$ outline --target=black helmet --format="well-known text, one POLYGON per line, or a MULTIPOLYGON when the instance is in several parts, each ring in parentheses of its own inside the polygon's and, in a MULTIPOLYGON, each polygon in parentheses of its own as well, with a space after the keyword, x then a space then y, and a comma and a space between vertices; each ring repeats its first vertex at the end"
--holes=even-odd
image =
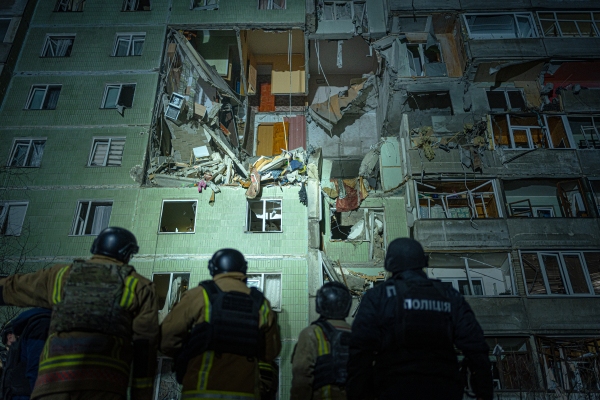
POLYGON ((102 255, 110 257, 123 262, 128 262, 132 255, 138 253, 139 249, 135 236, 129 231, 123 228, 115 227, 108 227, 101 232, 94 241, 90 250, 93 255, 102 255))
POLYGON ((427 266, 428 262, 428 258, 425 254, 421 244, 415 240, 408 238, 399 238, 394 240, 389 244, 385 260, 385 269, 393 273, 393 274, 413 269, 421 269, 427 266))
POLYGON ((214 276, 218 274, 229 272, 241 272, 245 274, 247 270, 247 263, 242 253, 237 250, 229 248, 225 248, 217 251, 209 261, 208 268, 211 276, 214 276))
POLYGON ((316 300, 316 312, 325 318, 332 319, 344 319, 348 316, 352 302, 352 297, 347 287, 339 282, 327 282, 317 291, 316 300))

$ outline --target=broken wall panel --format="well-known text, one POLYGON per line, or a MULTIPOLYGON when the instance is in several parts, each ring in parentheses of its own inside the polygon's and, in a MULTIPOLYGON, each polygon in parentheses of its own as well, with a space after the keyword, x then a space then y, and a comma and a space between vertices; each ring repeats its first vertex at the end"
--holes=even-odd
POLYGON ((511 249, 511 239, 508 232, 507 220, 500 218, 492 219, 478 219, 475 221, 455 219, 450 220, 446 219, 439 220, 425 219, 421 219, 414 222, 414 239, 420 242, 426 250, 430 251, 441 250, 439 251, 458 250, 468 251, 473 248, 492 249, 511 249))

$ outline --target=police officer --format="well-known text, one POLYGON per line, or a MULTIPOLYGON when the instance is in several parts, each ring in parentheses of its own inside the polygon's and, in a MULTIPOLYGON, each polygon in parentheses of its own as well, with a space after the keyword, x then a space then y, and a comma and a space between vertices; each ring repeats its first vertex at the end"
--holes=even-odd
POLYGON ((467 302, 457 291, 436 280, 428 279, 423 269, 427 266, 427 259, 421 246, 416 240, 401 238, 390 242, 385 261, 385 269, 392 273, 392 278, 380 285, 367 291, 362 300, 353 325, 349 365, 349 378, 347 388, 349 399, 432 399, 462 400, 464 388, 459 371, 454 344, 471 362, 471 386, 478 399, 491 400, 493 395, 491 370, 488 355, 489 349, 484 339, 483 332, 467 302), (373 393, 376 387, 380 393, 373 393))
POLYGON ((327 282, 318 290, 316 298, 316 311, 320 314, 320 318, 300 333, 292 358, 293 372, 291 392, 291 400, 346 400, 347 364, 348 360, 351 328, 345 320, 349 313, 352 301, 351 295, 346 286, 337 282, 327 282))
POLYGON ((0 280, 0 305, 8 304, 23 307, 35 306, 53 309, 48 338, 40 360, 38 376, 31 399, 57 400, 76 399, 97 400, 126 400, 131 369, 132 379, 131 399, 148 399, 152 393, 156 361, 156 351, 159 330, 157 318, 158 308, 153 283, 140 275, 127 263, 138 250, 136 237, 124 228, 108 227, 96 237, 91 248, 92 258, 88 260, 77 259, 70 265, 57 265, 30 274, 10 276, 0 280))
POLYGON ((184 293, 179 303, 174 306, 161 325, 161 352, 174 358, 178 382, 183 384, 182 399, 194 398, 243 399, 260 399, 259 361, 270 363, 277 357, 281 348, 280 334, 276 315, 272 310, 269 302, 258 289, 246 287, 247 264, 243 254, 234 249, 221 249, 213 255, 208 264, 208 269, 213 279, 201 282, 199 286, 184 293))

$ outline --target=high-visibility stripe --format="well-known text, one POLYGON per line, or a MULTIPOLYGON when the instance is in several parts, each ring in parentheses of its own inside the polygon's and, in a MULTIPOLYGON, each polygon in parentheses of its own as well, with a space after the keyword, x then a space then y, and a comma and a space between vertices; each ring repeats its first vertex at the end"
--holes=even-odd
POLYGON ((139 280, 131 275, 126 278, 124 291, 119 305, 123 308, 127 308, 132 305, 136 286, 139 280))
POLYGON ((332 400, 331 389, 331 385, 325 385, 320 390, 321 392, 321 396, 322 400, 332 400))
POLYGON ((318 356, 320 356, 331 353, 330 352, 330 347, 328 341, 327 341, 321 328, 317 326, 314 331, 317 339, 318 345, 318 356))
POLYGON ((89 365, 110 367, 111 368, 117 369, 125 374, 129 374, 129 366, 126 362, 109 357, 98 355, 74 354, 72 355, 66 355, 53 357, 40 362, 39 369, 41 371, 54 368, 70 366, 85 366, 89 365))
POLYGON ((182 393, 182 399, 206 399, 229 400, 242 400, 255 399, 254 394, 238 392, 230 392, 222 391, 207 390, 203 391, 187 391, 182 393))
POLYGON ((71 266, 65 266, 59 271, 55 280, 52 300, 53 298, 53 304, 56 304, 60 302, 62 294, 61 295, 62 289, 62 278, 64 274, 70 267, 71 266))
POLYGON ((135 378, 133 381, 133 387, 141 389, 145 388, 149 388, 153 386, 153 378, 145 377, 147 378, 135 378))
POLYGON ((211 305, 207 291, 204 288, 203 292, 205 311, 205 317, 204 321, 206 322, 210 322, 211 309, 211 305))
POLYGON ((260 309, 260 313, 262 317, 262 325, 266 324, 268 320, 269 311, 269 307, 267 305, 266 301, 264 301, 260 309))
POLYGON ((205 390, 208 384, 208 378, 212 365, 214 358, 214 351, 205 351, 202 358, 202 363, 199 371, 198 382, 197 390, 205 390))

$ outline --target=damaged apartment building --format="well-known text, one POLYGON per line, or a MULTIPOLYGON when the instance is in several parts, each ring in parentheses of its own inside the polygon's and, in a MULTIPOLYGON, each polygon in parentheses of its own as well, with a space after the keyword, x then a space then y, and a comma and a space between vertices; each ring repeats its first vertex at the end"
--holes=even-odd
MULTIPOLYGON (((457 0, 411 2, 403 0, 110 0, 28 1, 31 18, 0 112, 0 140, 4 165, 0 195, 0 255, 3 274, 28 271, 86 256, 94 236, 105 226, 123 226, 135 232, 141 249, 131 264, 156 284, 162 320, 185 291, 207 277, 206 261, 221 247, 237 247, 249 260, 248 284, 261 288, 277 313, 284 345, 280 358, 280 399, 289 398, 291 354, 300 331, 317 317, 313 303, 317 289, 329 279, 347 284, 354 296, 352 318, 365 291, 388 278, 382 266, 388 242, 407 235, 420 241, 429 255, 428 275, 446 282, 467 297, 490 343, 496 398, 597 398, 600 394, 599 326, 600 254, 600 2, 547 0, 488 2, 457 0)), ((169 358, 159 357, 154 399, 178 398, 169 358)))

